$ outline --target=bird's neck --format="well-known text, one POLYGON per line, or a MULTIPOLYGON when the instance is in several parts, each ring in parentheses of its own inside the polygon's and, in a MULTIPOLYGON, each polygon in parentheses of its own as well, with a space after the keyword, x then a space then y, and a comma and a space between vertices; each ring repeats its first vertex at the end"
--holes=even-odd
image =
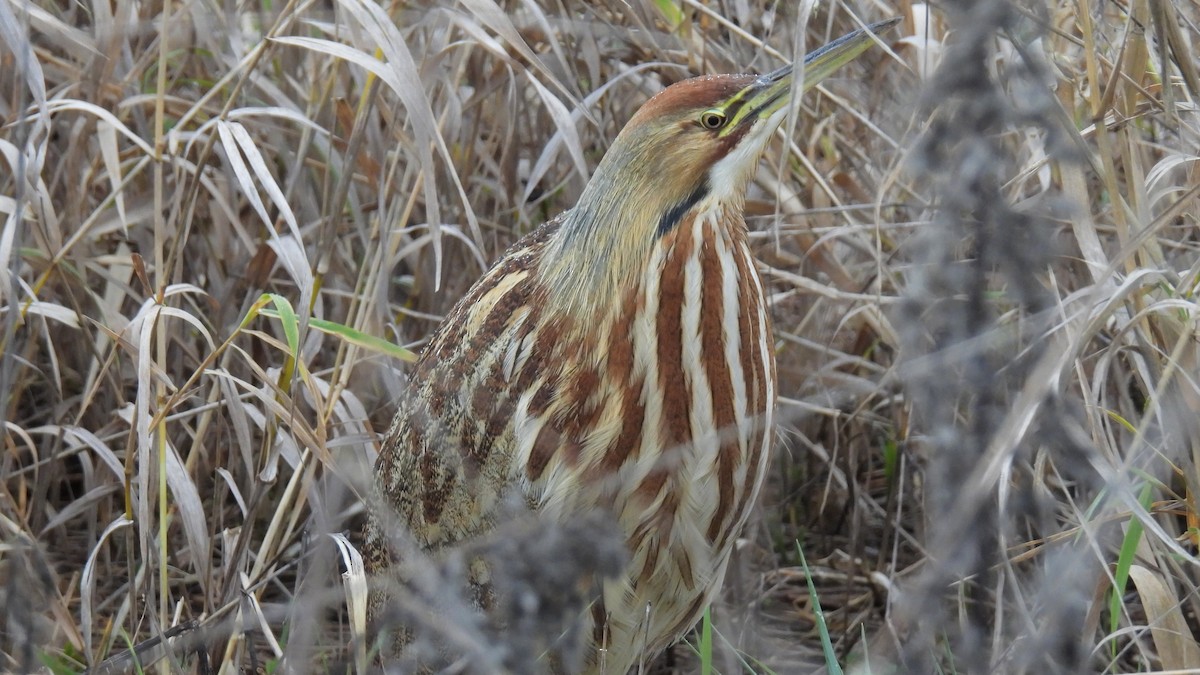
POLYGON ((618 308, 627 296, 627 291, 642 285, 678 252, 674 244, 683 228, 693 228, 698 221, 705 223, 698 231, 720 235, 736 245, 745 245, 747 237, 741 193, 717 202, 708 195, 690 194, 681 199, 667 199, 639 190, 639 194, 625 194, 623 199, 582 200, 565 218, 543 260, 542 274, 549 292, 556 296, 553 304, 585 320, 604 316, 618 308))

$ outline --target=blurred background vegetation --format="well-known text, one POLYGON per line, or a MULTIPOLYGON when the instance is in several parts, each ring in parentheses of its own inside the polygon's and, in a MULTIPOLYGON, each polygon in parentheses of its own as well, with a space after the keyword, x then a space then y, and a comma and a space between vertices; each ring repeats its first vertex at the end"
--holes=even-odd
POLYGON ((0 670, 212 672, 352 672, 362 664, 355 607, 362 582, 350 552, 378 443, 405 382, 406 360, 444 312, 514 239, 574 203, 592 168, 635 108, 667 84, 696 74, 769 70, 867 22, 902 15, 900 29, 806 98, 765 157, 748 202, 757 254, 771 294, 782 395, 772 478, 705 630, 649 667, 657 672, 1118 672, 1200 670, 1200 503, 1200 306, 1200 123, 1196 0, 978 0, 800 3, 778 0, 542 0, 213 2, 0 0, 0 417, 0 670))

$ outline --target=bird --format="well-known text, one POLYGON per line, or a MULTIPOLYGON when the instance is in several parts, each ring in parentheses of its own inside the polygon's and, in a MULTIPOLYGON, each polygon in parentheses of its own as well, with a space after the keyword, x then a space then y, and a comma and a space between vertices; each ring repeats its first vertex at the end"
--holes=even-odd
MULTIPOLYGON (((625 556, 595 584, 580 617, 585 654, 575 665, 549 664, 551 672, 621 673, 663 651, 693 628, 719 589, 736 539, 747 521, 768 470, 778 386, 767 292, 755 265, 743 212, 746 192, 769 140, 788 113, 790 101, 866 50, 895 19, 859 29, 809 54, 798 79, 791 63, 764 75, 708 75, 676 82, 642 104, 610 145, 575 205, 514 243, 448 312, 417 360, 379 454, 364 538, 366 567, 373 578, 420 584, 413 557, 437 558, 496 532, 507 516, 504 504, 515 497, 547 523, 564 523, 596 510, 610 515, 625 556)), ((490 571, 469 560, 459 566, 472 585, 480 612, 495 606, 490 571)), ((398 595, 380 580, 372 588, 369 613, 374 620, 386 614, 398 595)), ((380 630, 400 650, 413 631, 391 626, 380 630)))

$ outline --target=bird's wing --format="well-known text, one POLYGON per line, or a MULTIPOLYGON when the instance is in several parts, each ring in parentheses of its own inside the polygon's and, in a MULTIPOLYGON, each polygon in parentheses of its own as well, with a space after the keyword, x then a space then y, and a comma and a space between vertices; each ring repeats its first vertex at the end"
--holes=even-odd
MULTIPOLYGON (((561 221, 561 216, 540 227, 513 245, 451 310, 418 360, 407 392, 389 430, 377 464, 376 521, 394 514, 395 522, 407 530, 422 549, 437 550, 490 530, 505 490, 517 473, 513 457, 513 418, 523 382, 513 380, 537 367, 529 363, 531 348, 528 339, 540 310, 538 268, 544 249, 561 221)), ((378 521, 368 533, 369 547, 383 545, 378 521)))

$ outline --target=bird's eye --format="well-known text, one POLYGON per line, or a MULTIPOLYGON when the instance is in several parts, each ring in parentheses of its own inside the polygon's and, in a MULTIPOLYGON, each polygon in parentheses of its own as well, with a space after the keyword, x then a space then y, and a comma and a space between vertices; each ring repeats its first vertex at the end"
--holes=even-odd
POLYGON ((721 110, 708 110, 701 114, 699 119, 700 125, 706 129, 713 130, 721 129, 726 122, 726 116, 721 110))

